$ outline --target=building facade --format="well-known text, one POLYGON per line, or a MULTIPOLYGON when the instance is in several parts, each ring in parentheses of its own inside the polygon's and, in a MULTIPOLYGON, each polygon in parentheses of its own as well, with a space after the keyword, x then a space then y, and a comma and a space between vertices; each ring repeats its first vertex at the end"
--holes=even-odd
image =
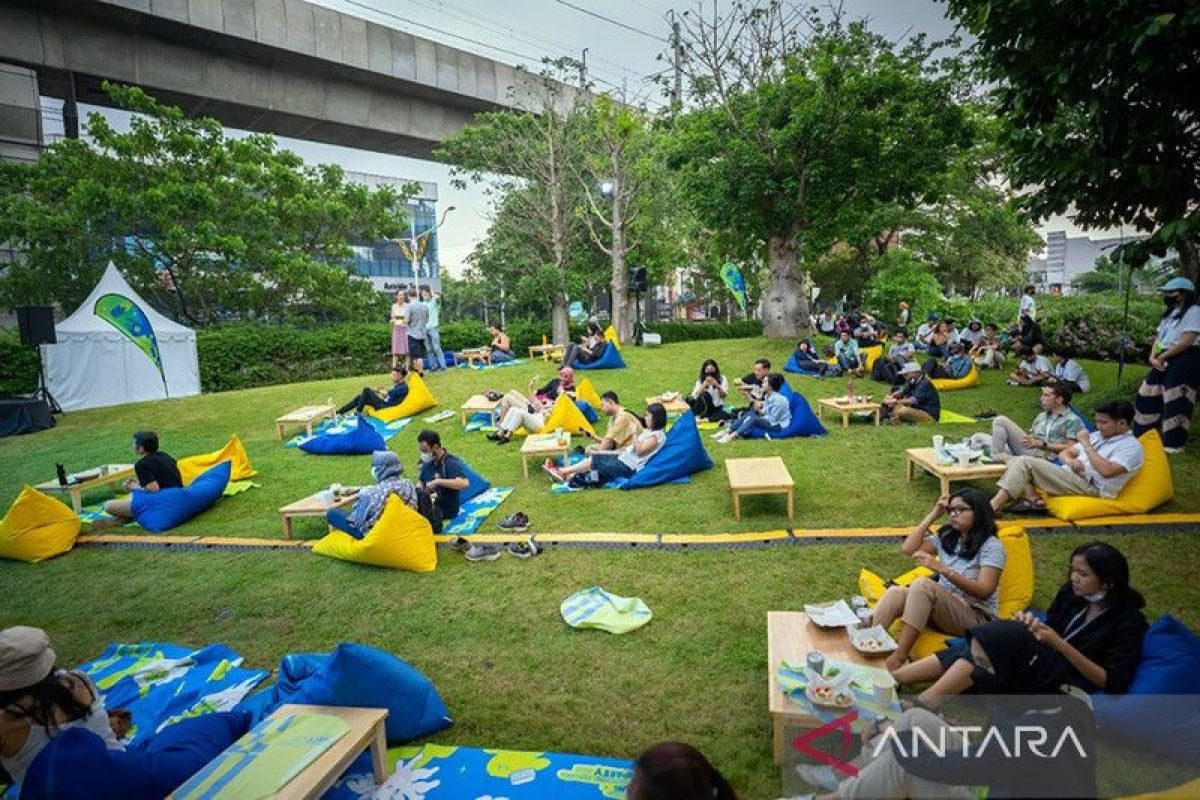
POLYGON ((379 292, 391 294, 400 289, 431 286, 435 292, 441 290, 437 232, 438 216, 437 212, 438 188, 435 183, 419 182, 394 177, 347 171, 345 180, 374 188, 387 185, 399 192, 413 182, 421 185, 418 194, 407 201, 409 228, 400 237, 405 241, 389 240, 352 243, 353 265, 358 274, 371 282, 379 292), (409 259, 406 250, 415 256, 409 259))
POLYGON ((1079 275, 1094 270, 1097 261, 1103 256, 1111 257, 1114 249, 1123 243, 1146 238, 1141 235, 1118 237, 1092 238, 1088 236, 1068 237, 1065 231, 1051 231, 1046 234, 1046 244, 1045 257, 1031 257, 1028 262, 1029 281, 1042 293, 1057 294, 1072 294, 1074 281, 1079 275))

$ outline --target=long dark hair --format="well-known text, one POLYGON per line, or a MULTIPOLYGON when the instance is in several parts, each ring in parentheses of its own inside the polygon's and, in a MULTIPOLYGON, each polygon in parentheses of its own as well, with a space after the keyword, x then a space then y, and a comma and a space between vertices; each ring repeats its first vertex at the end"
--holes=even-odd
POLYGON ((61 710, 68 722, 82 719, 90 713, 90 703, 84 703, 77 699, 74 693, 75 682, 81 679, 69 674, 63 675, 52 669, 50 674, 32 686, 0 692, 0 709, 6 713, 29 721, 30 725, 38 725, 48 730, 61 724, 57 720, 56 710, 61 710))
POLYGON ((1183 297, 1183 303, 1178 303, 1164 310, 1161 319, 1165 319, 1169 317, 1182 317, 1190 307, 1196 303, 1196 295, 1194 291, 1180 289, 1172 291, 1178 292, 1183 297))
POLYGON ((711 358, 703 361, 700 369, 698 381, 703 382, 706 377, 705 372, 709 365, 713 366, 715 371, 714 378, 719 384, 723 378, 717 361, 711 358))
POLYGON ((651 420, 650 430, 661 430, 665 428, 667 420, 667 413, 664 405, 660 403, 653 403, 647 406, 647 412, 651 420))
POLYGON ((973 513, 973 528, 964 536, 960 537, 960 533, 949 524, 942 527, 938 533, 941 546, 944 551, 966 559, 974 558, 988 538, 997 535, 997 527, 993 509, 986 495, 976 488, 964 488, 951 493, 950 499, 959 498, 970 507, 973 513))
MULTIPOLYGON (((1129 565, 1125 556, 1114 547, 1104 542, 1096 541, 1078 546, 1071 554, 1071 562, 1078 556, 1082 556, 1090 568, 1104 584, 1108 586, 1106 599, 1113 605, 1127 604, 1138 609, 1145 607, 1145 600, 1139 592, 1131 587, 1129 565)), ((1070 567, 1068 567, 1068 583, 1070 579, 1070 567)))
POLYGON ((651 746, 636 759, 634 775, 628 790, 628 800, 736 800, 736 794, 728 782, 696 748, 680 742, 664 742, 651 746))

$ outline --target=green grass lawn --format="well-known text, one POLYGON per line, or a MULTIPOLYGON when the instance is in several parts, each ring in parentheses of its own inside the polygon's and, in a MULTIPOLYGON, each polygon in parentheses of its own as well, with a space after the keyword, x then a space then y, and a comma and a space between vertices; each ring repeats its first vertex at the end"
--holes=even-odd
MULTIPOLYGON (((436 573, 424 575, 370 568, 295 552, 193 552, 84 548, 37 566, 0 561, 0 627, 20 623, 46 627, 66 665, 92 658, 110 641, 163 640, 191 644, 227 642, 255 666, 273 667, 285 653, 329 648, 341 641, 358 640, 399 654, 435 680, 457 722, 437 743, 634 756, 649 743, 668 738, 690 741, 707 753, 746 799, 777 797, 780 776, 772 764, 766 694, 766 612, 851 594, 861 565, 891 575, 910 566, 895 545, 859 543, 685 552, 554 549, 536 560, 471 564, 445 553, 436 573), (596 583, 616 593, 643 597, 656 615, 650 625, 627 637, 572 631, 557 614, 563 598, 596 583)), ((928 441, 932 429, 837 428, 821 439, 715 445, 705 440, 719 465, 690 484, 630 492, 597 491, 552 497, 543 474, 522 481, 516 447, 499 448, 477 434, 462 434, 456 420, 439 424, 448 445, 495 482, 519 487, 502 511, 525 509, 543 531, 716 532, 786 526, 781 501, 748 500, 741 525, 733 524, 721 457, 777 452, 787 460, 798 483, 798 527, 901 525, 916 522, 938 493, 933 479, 905 484, 902 450, 928 441)), ((356 379, 299 384, 67 415, 52 432, 0 440, 0 501, 8 504, 23 482, 49 479, 58 460, 72 469, 128 458, 128 435, 137 428, 157 428, 168 451, 180 455, 216 449, 231 432, 243 436, 264 487, 223 501, 178 533, 280 537, 277 507, 331 482, 367 481, 367 458, 314 457, 282 448, 274 437, 273 418, 304 403, 348 396, 365 382, 356 379)), ((786 347, 759 339, 686 344, 625 352, 632 369, 594 374, 600 389, 614 388, 639 408, 644 397, 667 389, 688 390, 701 358, 712 354, 734 375, 760 354, 782 362, 786 347)), ((1173 531, 1111 537, 1133 563, 1134 582, 1148 596, 1150 618, 1167 611, 1200 629, 1200 588, 1195 579, 1195 533, 1173 531)), ((944 395, 945 407, 968 414, 990 408, 1027 422, 1034 415, 1033 391, 1005 387, 1000 376, 985 374, 982 389, 944 395)), ((481 389, 524 385, 532 373, 549 374, 540 363, 498 370, 434 376, 430 383, 446 409, 481 389)), ((1069 550, 1093 537, 1092 533, 1036 536, 1037 603, 1046 605, 1063 579, 1069 550)), ((1168 510, 1197 510, 1197 450, 1172 458, 1177 494, 1168 510)), ((793 377, 790 382, 811 397, 840 394, 842 384, 793 377)), ((391 443, 406 461, 414 460, 416 423, 391 443)), ((1087 364, 1100 391, 1113 386, 1114 367, 1087 364)), ((973 426, 941 426, 948 435, 967 434, 973 426)), ((313 537, 321 530, 315 521, 298 529, 313 537)), ((1134 774, 1126 788, 1141 789, 1134 774)))
MULTIPOLYGON (((723 458, 773 454, 783 456, 797 484, 797 528, 886 526, 917 520, 938 495, 937 481, 925 475, 910 485, 904 479, 904 448, 926 445, 934 431, 954 437, 989 429, 985 424, 889 428, 857 423, 846 430, 830 418, 830 436, 782 441, 739 441, 723 447, 703 437, 717 467, 694 477, 691 484, 630 492, 594 491, 552 496, 548 477, 535 468, 528 480, 522 478, 517 443, 499 448, 480 433, 463 433, 457 417, 434 424, 447 446, 495 484, 517 487, 496 518, 519 509, 528 512, 538 530, 550 532, 601 532, 699 533, 767 530, 789 526, 782 497, 746 498, 741 523, 733 522, 723 458)), ((0 440, 0 502, 8 504, 24 483, 53 479, 55 461, 77 471, 100 463, 130 460, 129 437, 135 429, 157 429, 164 449, 177 457, 217 449, 231 433, 241 435, 263 487, 229 499, 174 531, 179 534, 282 537, 277 509, 333 482, 349 484, 369 482, 369 457, 320 457, 281 447, 272 421, 289 410, 332 397, 340 403, 366 385, 383 385, 388 379, 383 375, 285 385, 68 414, 52 431, 0 440)), ((784 343, 748 339, 676 344, 654 349, 625 348, 629 370, 587 372, 600 391, 614 389, 631 409, 641 412, 646 397, 667 390, 689 391, 702 359, 715 356, 731 378, 746 373, 754 358, 765 355, 781 367, 789 351, 784 343)), ((531 376, 551 377, 555 366, 540 361, 494 370, 456 370, 428 380, 443 409, 456 410, 468 396, 489 389, 524 388, 531 376)), ((1036 412, 1036 390, 1005 386, 1002 374, 986 372, 978 389, 943 394, 943 407, 969 416, 989 408, 1028 426, 1036 412)), ((1200 450, 1195 447, 1172 459, 1177 496, 1163 511, 1193 511, 1200 507, 1200 450)), ((812 400, 844 393, 844 382, 788 375, 789 382, 812 400)), ((407 465, 416 464, 415 437, 424 424, 418 419, 389 443, 407 465)), ((1082 401, 1114 390, 1115 365, 1088 362, 1096 392, 1082 401)), ((308 538, 324 533, 319 519, 297 520, 297 536, 308 538)), ((860 380, 860 392, 883 395, 884 385, 860 380)), ((1132 395, 1142 368, 1127 371, 1127 394, 1132 395)), ((85 498, 85 503, 103 500, 101 494, 85 498)))

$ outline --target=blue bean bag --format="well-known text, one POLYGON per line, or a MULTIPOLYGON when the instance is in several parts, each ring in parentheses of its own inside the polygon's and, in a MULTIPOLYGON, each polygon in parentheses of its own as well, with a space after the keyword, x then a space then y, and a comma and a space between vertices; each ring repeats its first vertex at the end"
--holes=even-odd
POLYGON ((109 751, 98 736, 85 728, 69 728, 51 740, 33 762, 21 787, 21 800, 161 800, 176 789, 249 730, 250 715, 237 712, 208 714, 179 721, 124 751, 109 751))
POLYGON ((312 454, 357 455, 370 454, 378 450, 387 450, 387 444, 380 433, 363 417, 359 417, 355 426, 343 432, 318 434, 300 443, 299 448, 305 452, 312 454))
POLYGON ((186 487, 162 489, 156 492, 134 491, 132 497, 132 512, 134 520, 144 529, 154 532, 163 532, 179 525, 210 507, 221 497, 229 481, 232 467, 232 461, 224 461, 202 473, 186 487))
POLYGON ((392 654, 363 644, 341 643, 330 653, 289 654, 280 661, 277 684, 245 701, 237 708, 252 713, 256 722, 286 703, 385 708, 389 711, 385 726, 388 743, 395 745, 438 732, 453 724, 449 713, 433 683, 419 671, 392 654))
POLYGON ((681 415, 668 433, 661 449, 651 457, 644 467, 627 480, 620 488, 630 489, 647 487, 675 481, 712 467, 713 463, 706 451, 700 438, 693 413, 689 411, 681 415))
POLYGON ((588 422, 593 424, 597 422, 599 418, 597 412, 587 401, 581 400, 576 400, 575 404, 588 422))
MULTIPOLYGON (((808 402, 803 395, 790 389, 785 383, 780 393, 788 398, 791 417, 790 424, 777 434, 771 434, 771 439, 783 439, 795 437, 826 435, 827 431, 813 412, 808 402)), ((757 429, 747 434, 746 438, 753 439, 763 438, 767 435, 765 431, 757 429)))
POLYGON ((1069 411, 1077 417, 1081 422, 1084 428, 1090 433, 1096 431, 1096 428, 1093 422, 1085 415, 1072 405, 1069 406, 1069 411))
POLYGON ((490 482, 472 469, 464 461, 463 466, 464 473, 469 482, 468 487, 460 492, 460 503, 464 504, 468 501, 488 490, 491 486, 490 482))
POLYGON ((1095 715, 1101 734, 1138 749, 1192 764, 1200 764, 1200 637, 1171 615, 1163 615, 1149 627, 1143 641, 1142 660, 1127 694, 1113 696, 1100 691, 1093 696, 1095 715))
POLYGON ((575 370, 589 370, 625 368, 626 365, 617 347, 609 344, 598 359, 590 363, 585 364, 577 362, 573 365, 575 370))
POLYGON ((799 366, 794 351, 784 368, 784 371, 792 373, 810 376, 819 376, 820 372, 817 370, 805 369, 799 366))

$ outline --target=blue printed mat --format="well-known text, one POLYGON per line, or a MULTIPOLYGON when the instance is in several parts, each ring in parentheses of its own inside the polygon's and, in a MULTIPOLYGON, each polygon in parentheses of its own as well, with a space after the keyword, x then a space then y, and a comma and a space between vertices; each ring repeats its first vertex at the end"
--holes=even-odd
POLYGON ((492 512, 501 505, 514 490, 514 487, 493 487, 468 501, 460 510, 459 514, 450 523, 443 525, 443 533, 450 535, 462 535, 475 533, 492 512))

